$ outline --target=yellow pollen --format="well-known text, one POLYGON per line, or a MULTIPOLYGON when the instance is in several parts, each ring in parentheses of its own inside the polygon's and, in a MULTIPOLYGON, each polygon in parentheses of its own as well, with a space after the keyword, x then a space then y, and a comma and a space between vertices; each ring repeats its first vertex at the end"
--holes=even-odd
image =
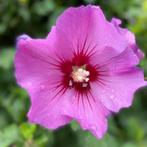
POLYGON ((85 69, 82 67, 80 67, 74 66, 73 69, 71 76, 72 77, 74 82, 88 82, 89 80, 89 78, 90 72, 85 69))

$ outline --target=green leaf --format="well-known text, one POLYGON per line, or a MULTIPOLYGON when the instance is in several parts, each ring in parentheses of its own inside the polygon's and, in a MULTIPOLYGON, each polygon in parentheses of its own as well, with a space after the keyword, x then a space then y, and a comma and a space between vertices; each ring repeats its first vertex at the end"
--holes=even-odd
POLYGON ((11 67, 13 60, 15 52, 14 49, 2 49, 0 52, 0 67, 7 69, 9 69, 11 67))
POLYGON ((19 136, 20 136, 19 133, 19 128, 14 124, 11 125, 5 128, 1 131, 0 132, 0 147, 7 147, 12 144, 16 142, 15 141, 20 139, 19 136))
POLYGON ((34 4, 33 11, 39 15, 42 16, 42 15, 46 15, 51 11, 53 10, 55 6, 53 1, 43 0, 45 1, 39 1, 34 4))
POLYGON ((76 121, 72 121, 70 124, 70 125, 73 130, 73 131, 77 131, 77 130, 81 129, 79 125, 76 121))
POLYGON ((122 147, 138 147, 138 145, 130 142, 128 142, 124 144, 123 143, 122 147))
POLYGON ((109 146, 116 147, 120 147, 118 143, 118 140, 117 140, 112 136, 110 134, 106 134, 103 139, 99 140, 94 137, 93 135, 88 132, 83 132, 79 131, 77 134, 79 139, 79 141, 82 147, 111 147, 109 146))
POLYGON ((5 32, 7 28, 5 24, 1 23, 0 26, 0 35, 4 33, 5 32))
POLYGON ((48 134, 44 134, 40 135, 36 140, 35 138, 35 142, 39 147, 43 147, 47 145, 46 144, 50 145, 51 146, 52 145, 54 140, 53 133, 51 132, 46 133, 48 134))
POLYGON ((95 0, 84 0, 84 2, 89 3, 94 3, 95 0))
POLYGON ((141 121, 140 123, 139 119, 133 117, 129 117, 131 118, 128 118, 125 120, 125 124, 126 132, 129 138, 137 142, 138 142, 142 141, 145 135, 145 132, 143 126, 143 122, 141 125, 141 121))
POLYGON ((52 13, 48 22, 47 27, 49 26, 51 28, 55 23, 59 15, 63 12, 65 8, 63 8, 61 7, 60 9, 60 6, 57 10, 52 13))
POLYGON ((28 140, 33 138, 33 135, 36 129, 36 125, 35 125, 28 123, 22 123, 20 126, 20 130, 23 137, 28 140))

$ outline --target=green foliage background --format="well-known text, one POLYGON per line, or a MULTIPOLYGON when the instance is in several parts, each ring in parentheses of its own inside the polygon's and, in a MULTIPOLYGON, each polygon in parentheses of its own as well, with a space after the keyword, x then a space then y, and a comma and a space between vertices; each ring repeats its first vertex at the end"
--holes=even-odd
MULTIPOLYGON (((15 52, 15 40, 18 35, 25 33, 33 37, 45 37, 58 16, 65 8, 72 6, 78 6, 82 4, 88 4, 90 3, 98 5, 104 10, 107 17, 109 19, 114 16, 123 19, 123 27, 127 27, 136 34, 136 38, 139 45, 146 54, 147 52, 147 0, 0 0, 0 147, 147 147, 147 87, 136 92, 134 102, 131 108, 123 110, 119 113, 109 118, 109 128, 108 132, 102 140, 98 141, 88 132, 82 131, 76 122, 72 122, 71 124, 53 132, 27 122, 26 115, 30 104, 28 96, 26 92, 17 86, 14 76, 13 60, 15 52)), ((145 75, 147 76, 147 58, 146 56, 140 65, 145 71, 145 75)))

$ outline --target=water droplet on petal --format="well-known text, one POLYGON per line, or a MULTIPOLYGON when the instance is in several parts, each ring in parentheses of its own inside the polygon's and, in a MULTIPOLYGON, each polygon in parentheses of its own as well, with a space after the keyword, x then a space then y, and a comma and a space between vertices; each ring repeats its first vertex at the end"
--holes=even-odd
POLYGON ((114 92, 113 88, 112 90, 111 88, 112 94, 114 92))
POLYGON ((92 125, 91 128, 93 130, 97 130, 96 126, 94 125, 92 125))
POLYGON ((65 116, 67 113, 65 109, 65 107, 62 106, 62 112, 65 116))
POLYGON ((29 86, 32 86, 32 82, 27 82, 28 87, 29 86))
POLYGON ((112 95, 111 94, 110 99, 114 99, 114 96, 112 95))

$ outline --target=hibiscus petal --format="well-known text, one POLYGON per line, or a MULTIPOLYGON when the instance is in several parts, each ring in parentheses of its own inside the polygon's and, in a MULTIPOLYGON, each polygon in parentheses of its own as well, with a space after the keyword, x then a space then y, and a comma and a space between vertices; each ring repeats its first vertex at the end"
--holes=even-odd
POLYGON ((18 42, 20 40, 26 40, 32 38, 26 34, 22 34, 24 35, 19 36, 16 41, 18 42))
POLYGON ((48 88, 40 89, 36 89, 36 92, 31 93, 32 100, 33 99, 35 99, 35 101, 33 101, 31 107, 29 111, 28 116, 30 122, 38 124, 46 128, 51 129, 55 129, 64 125, 68 123, 72 120, 72 118, 66 115, 64 115, 63 110, 66 96, 67 97, 71 97, 72 93, 67 92, 63 89, 62 91, 60 88, 54 88, 50 89, 47 87, 48 88))
POLYGON ((79 122, 81 126, 84 130, 88 130, 99 139, 103 137, 103 136, 107 130, 107 121, 106 116, 109 116, 107 115, 111 113, 102 105, 100 101, 95 101, 93 96, 89 94, 87 95, 78 95, 78 94, 68 98, 65 106, 64 107, 64 114, 70 117, 71 117, 79 122))
POLYGON ((103 67, 105 68, 109 68, 106 70, 109 70, 109 73, 113 74, 116 73, 123 72, 128 70, 128 68, 131 68, 139 64, 139 60, 138 58, 131 48, 126 48, 122 53, 115 57, 113 57, 109 60, 105 61, 105 62, 101 68, 103 67))
POLYGON ((73 48, 72 44, 68 41, 66 40, 65 36, 60 35, 57 33, 57 29, 56 26, 53 26, 50 33, 48 35, 46 39, 47 39, 49 44, 50 44, 50 46, 53 50, 56 55, 59 55, 57 56, 65 60, 65 59, 69 59, 68 60, 72 58, 73 56, 72 48, 73 48))
POLYGON ((30 121, 35 123, 40 124, 48 128, 54 129, 69 122, 72 119, 66 116, 62 116, 60 112, 60 105, 62 104, 58 97, 55 96, 55 93, 61 93, 65 90, 64 89, 60 89, 58 88, 62 79, 62 74, 59 70, 55 69, 59 66, 57 61, 52 59, 54 55, 48 44, 48 41, 41 39, 33 39, 29 38, 25 39, 21 38, 18 41, 17 46, 17 50, 15 60, 15 67, 16 71, 15 76, 16 74, 17 81, 23 88, 27 89, 31 99, 31 105, 32 105, 28 115, 30 121), (57 102, 51 102, 53 98, 54 96, 56 101, 57 102))
POLYGON ((99 74, 103 74, 104 71, 106 73, 104 74, 109 74, 109 73, 113 74, 114 72, 117 73, 115 72, 120 72, 128 70, 128 68, 135 66, 139 64, 139 59, 138 57, 130 47, 127 48, 122 52, 118 55, 115 49, 114 49, 110 47, 105 47, 102 51, 102 52, 98 54, 94 54, 93 57, 92 59, 91 57, 90 63, 97 66, 99 74))
POLYGON ((87 52, 101 51, 105 46, 109 46, 113 48, 119 53, 124 50, 127 46, 128 44, 126 40, 117 30, 114 25, 113 25, 106 20, 101 9, 99 7, 88 5, 87 7, 83 6, 82 6, 78 8, 70 8, 66 10, 65 11, 58 19, 56 23, 56 33, 59 38, 63 38, 67 43, 72 45, 72 50, 70 47, 68 51, 72 51, 76 52, 80 51, 87 52))
MULTIPOLYGON (((102 56, 97 57, 99 61, 105 61, 102 63, 103 62, 99 62, 97 63, 101 63, 98 67, 99 75, 98 79, 96 83, 91 84, 95 97, 97 96, 106 107, 111 111, 118 112, 121 108, 130 106, 132 104, 133 96, 133 95, 137 89, 141 87, 146 85, 146 82, 144 81, 144 77, 143 73, 139 68, 135 67, 139 62, 139 60, 137 56, 131 48, 126 48, 122 53, 117 56, 110 59, 106 58, 108 60, 104 60, 103 55, 109 53, 110 51, 106 49, 104 50, 103 54, 100 55, 102 56)), ((112 52, 114 51, 112 48, 112 52)))
POLYGON ((136 55, 137 55, 140 60, 142 60, 144 58, 144 54, 139 48, 136 44, 133 44, 129 46, 133 49, 133 50, 136 55))
POLYGON ((120 26, 121 24, 121 20, 116 18, 112 18, 111 22, 116 28, 120 34, 124 36, 127 40, 129 45, 128 46, 132 48, 140 60, 144 58, 144 53, 137 47, 134 33, 130 32, 129 30, 125 28, 121 28, 120 26))
POLYGON ((144 80, 143 72, 138 68, 135 68, 135 67, 125 72, 120 73, 107 76, 104 77, 103 85, 98 84, 94 83, 90 86, 92 87, 94 96, 98 98, 108 110, 115 112, 117 112, 122 108, 131 106, 133 99, 134 94, 137 89, 146 85, 147 85, 147 81, 146 83, 144 80))
POLYGON ((52 52, 50 46, 49 48, 48 42, 44 39, 33 39, 30 38, 26 39, 19 39, 19 41, 17 43, 17 49, 15 59, 15 67, 16 71, 15 73, 17 80, 20 85, 28 90, 38 86, 39 85, 44 81, 49 81, 57 78, 59 81, 59 78, 61 74, 59 70, 56 70, 56 67, 57 69, 59 62, 54 59, 51 57, 55 56, 52 52), (56 75, 53 77, 52 75, 56 75), (55 77, 56 76, 57 74, 57 77, 55 77))

